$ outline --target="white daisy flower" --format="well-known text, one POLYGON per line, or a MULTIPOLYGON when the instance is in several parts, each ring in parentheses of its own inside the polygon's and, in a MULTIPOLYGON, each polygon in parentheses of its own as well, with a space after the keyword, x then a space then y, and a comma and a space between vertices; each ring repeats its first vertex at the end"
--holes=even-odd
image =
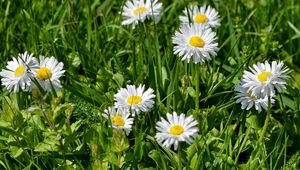
POLYGON ((204 25, 199 25, 199 26, 194 24, 188 25, 190 24, 185 24, 181 26, 179 31, 177 31, 173 37, 174 51, 174 53, 179 55, 182 59, 183 60, 187 60, 188 63, 192 58, 193 62, 197 64, 198 63, 202 64, 206 61, 211 60, 211 58, 217 55, 218 47, 218 43, 214 41, 218 38, 216 38, 216 33, 211 30, 211 28, 207 28, 206 29, 204 25))
POLYGON ((136 89, 136 85, 127 85, 126 88, 121 88, 115 96, 115 106, 117 107, 130 109, 133 115, 138 114, 141 112, 147 112, 153 107, 154 103, 153 97, 154 98, 155 97, 153 89, 149 88, 145 91, 145 87, 144 85, 140 85, 136 89))
POLYGON ((104 111, 107 114, 103 114, 104 117, 111 120, 113 128, 120 129, 126 130, 125 131, 127 136, 129 134, 132 128, 133 120, 135 119, 128 117, 130 116, 130 112, 126 109, 117 108, 119 109, 117 109, 113 107, 110 107, 104 111))
POLYGON ((123 8, 123 12, 122 14, 124 18, 124 20, 122 23, 122 25, 128 25, 132 24, 133 27, 139 23, 137 22, 144 22, 145 19, 148 19, 153 18, 155 22, 158 22, 160 19, 160 13, 162 9, 162 3, 159 3, 158 0, 127 0, 124 7, 123 8))
POLYGON ((63 70, 63 68, 64 64, 62 62, 58 62, 54 57, 47 58, 49 57, 40 56, 39 59, 39 68, 33 70, 35 77, 40 86, 46 91, 51 92, 52 90, 51 86, 53 86, 55 90, 59 90, 62 87, 59 78, 64 75, 65 70, 63 70))
POLYGON ((173 112, 173 115, 169 113, 167 113, 167 119, 166 121, 163 117, 161 120, 157 122, 156 127, 157 131, 159 131, 156 135, 155 137, 159 143, 160 143, 164 146, 170 148, 172 144, 173 146, 174 144, 174 149, 177 150, 179 142, 186 142, 190 144, 193 142, 193 138, 195 138, 198 134, 198 126, 197 128, 198 123, 193 117, 192 115, 191 115, 187 117, 182 113, 178 116, 176 112, 173 112))
POLYGON ((1 71, 0 74, 3 78, 1 80, 2 84, 6 87, 8 91, 19 92, 20 89, 24 91, 28 91, 30 90, 31 82, 32 84, 31 79, 33 75, 30 70, 35 69, 33 68, 37 67, 37 62, 35 57, 33 57, 33 54, 30 54, 26 52, 18 55, 18 58, 13 57, 13 60, 8 62, 6 68, 1 71))
POLYGON ((209 6, 203 5, 205 6, 201 6, 200 8, 196 6, 190 6, 189 8, 185 8, 184 12, 183 10, 184 15, 179 17, 181 22, 184 24, 194 23, 197 25, 203 24, 209 27, 215 28, 220 26, 220 17, 217 11, 213 8, 209 6), (190 20, 189 18, 190 16, 190 20))
POLYGON ((273 92, 275 95, 275 90, 276 88, 279 92, 286 88, 286 80, 290 77, 288 76, 289 70, 286 66, 285 68, 283 62, 279 62, 273 61, 271 66, 266 60, 265 63, 258 63, 249 68, 251 70, 249 71, 244 71, 242 81, 245 82, 243 85, 244 88, 249 88, 249 90, 251 90, 253 95, 257 96, 262 95, 266 95, 270 96, 273 92))
MULTIPOLYGON (((244 109, 248 110, 252 108, 254 106, 257 111, 261 113, 262 109, 267 110, 268 108, 268 96, 261 96, 263 95, 256 96, 252 94, 251 89, 249 92, 249 88, 244 88, 243 86, 244 82, 241 82, 235 86, 235 91, 237 92, 237 96, 234 97, 238 100, 236 100, 236 103, 241 103, 241 107, 244 111, 244 109)), ((271 107, 275 102, 273 98, 274 94, 272 94, 271 97, 271 107)))

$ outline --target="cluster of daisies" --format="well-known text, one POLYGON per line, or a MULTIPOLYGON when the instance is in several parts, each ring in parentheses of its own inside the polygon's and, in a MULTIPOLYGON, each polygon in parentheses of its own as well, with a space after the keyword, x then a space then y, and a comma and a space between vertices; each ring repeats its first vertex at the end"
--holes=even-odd
POLYGON ((188 61, 189 63, 191 59, 195 64, 202 64, 210 60, 217 55, 218 47, 218 43, 214 41, 217 39, 215 31, 211 30, 220 26, 220 19, 217 11, 213 8, 205 5, 200 7, 194 6, 189 7, 184 10, 183 15, 179 17, 181 22, 180 30, 174 33, 176 34, 173 36, 174 52, 176 54, 184 60, 188 61))
POLYGON ((280 92, 285 89, 287 84, 286 81, 289 78, 288 73, 290 72, 288 68, 284 66, 283 62, 277 62, 273 60, 271 64, 265 60, 265 63, 258 63, 249 68, 249 71, 245 71, 240 82, 235 87, 235 91, 237 92, 237 96, 234 98, 237 98, 237 103, 241 103, 241 108, 248 110, 254 106, 257 111, 261 113, 262 109, 267 110, 268 108, 268 103, 270 103, 270 107, 275 102, 273 98, 275 97, 276 92, 280 92))
MULTIPOLYGON (((209 60, 217 55, 218 47, 218 43, 214 41, 217 39, 216 34, 212 29, 220 26, 220 18, 217 11, 213 8, 205 5, 200 7, 196 6, 192 6, 188 7, 183 11, 183 15, 179 17, 181 24, 179 31, 177 31, 173 37, 174 53, 181 57, 188 62, 192 59, 194 63, 198 64, 199 63, 201 64, 209 60)), ((124 18, 122 25, 132 25, 133 29, 139 22, 143 22, 147 19, 152 19, 156 22, 158 22, 160 18, 160 14, 162 9, 162 4, 157 1, 159 0, 128 0, 123 8, 122 14, 124 18)))
POLYGON ((63 66, 65 65, 61 62, 59 62, 53 57, 48 58, 44 56, 40 56, 38 60, 31 54, 27 52, 18 55, 18 57, 13 57, 12 61, 8 62, 6 67, 0 72, 2 85, 5 86, 8 91, 13 92, 25 91, 27 92, 40 86, 44 90, 50 92, 54 89, 54 90, 58 90, 62 87, 59 79, 64 73, 63 66))
MULTIPOLYGON (((184 9, 183 14, 179 18, 181 24, 179 29, 172 38, 174 46, 174 54, 189 62, 192 60, 195 64, 202 64, 216 56, 219 49, 218 46, 216 33, 212 30, 220 26, 220 18, 218 12, 212 7, 204 5, 200 7, 196 6, 191 6, 184 9)), ((258 63, 250 67, 250 71, 245 71, 242 80, 235 87, 237 103, 242 103, 241 108, 248 110, 253 107, 260 112, 264 109, 267 110, 269 105, 275 102, 274 97, 277 91, 279 92, 285 88, 288 77, 289 69, 284 66, 283 62, 279 62, 273 61, 270 65, 267 61, 264 63, 258 63)), ((156 139, 165 146, 170 147, 173 143, 176 150, 179 141, 192 142, 192 138, 196 136, 198 131, 197 126, 197 122, 190 116, 186 118, 184 114, 178 116, 175 112, 172 114, 167 113, 167 120, 161 118, 156 127, 159 132, 156 136, 156 139)), ((147 19, 152 19, 156 22, 159 21, 162 8, 162 4, 155 0, 127 0, 122 14, 124 18, 123 25, 132 25, 133 29, 139 22, 143 22, 147 19)), ((138 98, 128 90, 122 89, 115 97, 116 101, 116 105, 129 107, 134 113, 142 108, 133 106, 143 99, 138 98), (130 102, 131 100, 136 102, 130 102), (127 95, 130 94, 134 96, 127 95)), ((144 111, 149 107, 145 104, 144 111)))
MULTIPOLYGON (((217 11, 212 7, 204 5, 200 7, 196 6, 191 6, 183 10, 183 15, 179 17, 181 24, 179 31, 177 31, 173 37, 174 53, 178 55, 188 62, 192 61, 198 65, 210 60, 217 55, 218 48, 218 44, 216 41, 216 34, 212 29, 220 26, 220 19, 217 11)), ((123 109, 117 110, 110 108, 105 112, 111 116, 113 127, 118 128, 124 128, 128 135, 130 131, 133 119, 129 117, 130 112, 134 113, 144 112, 153 106, 153 101, 154 95, 152 94, 153 90, 138 94, 139 90, 138 89, 144 89, 144 85, 139 87, 136 91, 135 86, 127 86, 127 89, 121 89, 115 96, 115 107, 123 109), (149 100, 150 102, 142 103, 149 100), (129 123, 125 123, 127 119, 129 123)), ((163 118, 156 124, 156 128, 159 132, 155 136, 158 142, 167 147, 174 145, 174 149, 176 150, 180 141, 191 143, 198 134, 197 121, 191 116, 186 117, 183 113, 179 115, 174 111, 173 114, 167 113, 167 120, 163 118)), ((159 21, 162 8, 162 4, 157 1, 159 0, 127 0, 122 13, 124 19, 122 23, 124 25, 130 25, 134 28, 139 22, 143 22, 147 19, 153 19, 156 23, 159 21)))
POLYGON ((145 91, 145 86, 140 84, 137 88, 135 85, 127 85, 126 88, 121 88, 118 92, 114 97, 115 99, 115 103, 113 107, 110 107, 103 112, 105 112, 104 117, 111 120, 112 126, 112 127, 120 130, 124 129, 127 135, 131 132, 133 121, 133 118, 136 114, 137 116, 142 112, 148 112, 154 105, 154 101, 153 99, 155 98, 154 91, 153 89, 149 88, 145 91))
MULTIPOLYGON (((196 64, 202 64, 210 60, 217 55, 218 47, 216 33, 212 30, 220 26, 220 18, 218 13, 214 8, 205 5, 200 7, 196 6, 191 6, 184 9, 183 15, 179 17, 181 24, 179 29, 172 38, 174 46, 174 54, 178 55, 188 62, 192 61, 196 64)), ((64 75, 63 63, 58 61, 53 57, 47 57, 41 56, 37 60, 33 55, 26 52, 17 56, 7 63, 7 67, 0 72, 2 84, 11 92, 30 91, 38 86, 48 92, 61 89, 61 84, 59 78, 64 75)), ((258 63, 249 68, 251 71, 245 71, 242 80, 235 87, 237 102, 242 104, 242 109, 248 110, 254 106, 259 112, 263 109, 267 110, 268 104, 274 103, 274 97, 277 91, 280 91, 285 88, 289 70, 283 63, 274 61, 270 65, 267 61, 264 63, 258 63)), ((104 115, 111 123, 112 127, 120 131, 124 130, 127 136, 131 132, 134 121, 134 117, 151 110, 154 105, 154 90, 150 88, 146 89, 144 85, 134 86, 136 85, 127 85, 126 88, 121 88, 114 97, 115 102, 113 106, 106 109, 104 115)), ((192 115, 188 116, 182 113, 178 115, 175 111, 171 114, 167 112, 166 119, 162 117, 156 124, 157 133, 155 136, 156 140, 164 146, 170 148, 173 144, 175 151, 178 147, 179 142, 186 142, 190 144, 198 134, 198 122, 194 119, 192 115)), ((157 0, 128 0, 123 8, 122 14, 124 18, 123 25, 132 25, 134 28, 139 22, 143 22, 147 19, 152 19, 156 22, 159 22, 163 4, 157 0)))
MULTIPOLYGON (((153 94, 154 90, 149 87, 146 91, 144 85, 140 85, 137 87, 134 85, 127 85, 126 88, 121 88, 114 97, 115 99, 115 103, 113 107, 110 107, 103 112, 105 112, 104 117, 111 121, 112 127, 118 130, 124 130, 127 136, 131 131, 134 120, 133 116, 138 116, 142 113, 149 112, 153 108, 155 95, 153 94)), ((183 142, 192 143, 194 138, 198 135, 197 121, 191 116, 186 117, 186 115, 182 113, 179 115, 174 111, 173 114, 167 113, 167 120, 163 118, 157 122, 156 127, 158 132, 155 137, 159 143, 160 143, 164 146, 170 148, 173 144, 175 151, 178 147, 179 142, 183 142)))

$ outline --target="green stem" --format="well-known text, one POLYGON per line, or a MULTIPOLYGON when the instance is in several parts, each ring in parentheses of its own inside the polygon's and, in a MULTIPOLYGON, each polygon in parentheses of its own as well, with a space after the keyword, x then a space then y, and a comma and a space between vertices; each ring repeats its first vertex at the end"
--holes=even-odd
POLYGON ((182 149, 181 144, 179 141, 178 148, 178 169, 181 170, 182 170, 182 160, 181 162, 182 156, 182 149))
POLYGON ((195 68, 195 86, 196 90, 195 103, 195 109, 197 114, 199 114, 199 94, 200 96, 199 87, 199 68, 196 66, 198 66, 196 63, 195 68))
POLYGON ((17 105, 18 103, 19 110, 22 110, 21 104, 21 100, 20 93, 21 92, 16 93, 17 101, 17 105))
POLYGON ((47 115, 48 114, 43 111, 43 107, 42 104, 40 108, 41 110, 43 115, 48 123, 52 129, 56 131, 55 125, 54 125, 47 115))
POLYGON ((135 81, 137 78, 137 74, 136 76, 137 68, 136 70, 137 66, 136 53, 135 48, 136 50, 136 44, 134 40, 133 43, 133 77, 135 81))
MULTIPOLYGON (((43 108, 41 108, 42 112, 43 115, 50 126, 56 133, 57 131, 57 129, 54 124, 48 116, 47 113, 46 114, 43 110, 43 108)), ((63 138, 62 135, 59 141, 60 147, 60 148, 62 152, 65 165, 66 165, 65 149, 62 139, 63 138)))
POLYGON ((263 142, 264 136, 266 132, 268 124, 270 119, 271 107, 271 98, 272 97, 268 96, 268 109, 266 117, 263 128, 260 135, 259 141, 260 143, 263 142))

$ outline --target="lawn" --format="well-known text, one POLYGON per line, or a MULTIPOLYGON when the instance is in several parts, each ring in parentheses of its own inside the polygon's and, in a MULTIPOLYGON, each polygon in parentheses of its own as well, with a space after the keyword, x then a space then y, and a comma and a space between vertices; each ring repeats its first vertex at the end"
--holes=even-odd
POLYGON ((196 170, 209 169, 300 169, 300 11, 300 0, 203 0, 145 0, 153 3, 142 4, 137 8, 129 6, 129 2, 142 0, 54 0, 0 0, 0 9, 0 169, 58 169, 139 169, 143 170, 162 169, 196 170), (194 17, 192 8, 204 7, 214 8, 217 14, 214 18, 208 15, 194 17), (185 25, 182 19, 187 8, 185 25), (30 56, 25 59, 20 56, 30 56))

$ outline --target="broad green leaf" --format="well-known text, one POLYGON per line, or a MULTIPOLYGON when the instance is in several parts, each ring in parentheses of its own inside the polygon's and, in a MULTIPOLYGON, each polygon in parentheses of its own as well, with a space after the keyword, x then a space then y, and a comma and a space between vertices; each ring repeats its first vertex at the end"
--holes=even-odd
POLYGON ((154 160, 156 164, 159 169, 165 169, 167 168, 166 161, 163 154, 156 150, 151 150, 149 153, 149 157, 153 159, 154 160))
POLYGON ((23 152, 24 151, 23 148, 13 147, 11 147, 11 151, 10 155, 14 158, 16 158, 20 156, 23 152))

